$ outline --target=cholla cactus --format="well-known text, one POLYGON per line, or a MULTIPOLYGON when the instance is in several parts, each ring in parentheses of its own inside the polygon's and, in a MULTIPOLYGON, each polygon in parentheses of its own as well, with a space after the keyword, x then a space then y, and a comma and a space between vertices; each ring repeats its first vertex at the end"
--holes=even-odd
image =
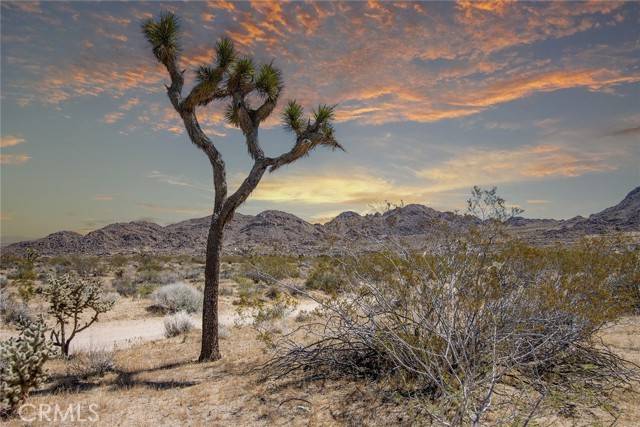
POLYGON ((25 322, 20 325, 21 329, 19 337, 0 342, 0 416, 4 417, 12 415, 18 407, 26 398, 30 390, 38 386, 45 378, 44 364, 53 354, 53 349, 45 336, 46 326, 43 320, 40 318, 32 322, 25 322))
POLYGON ((93 280, 85 280, 76 276, 66 274, 59 277, 50 274, 48 284, 43 288, 43 293, 49 304, 48 312, 57 322, 51 332, 51 338, 54 344, 60 347, 63 355, 68 356, 70 343, 76 334, 86 329, 98 320, 99 315, 111 309, 115 302, 115 297, 104 295, 99 281, 93 280), (87 316, 82 314, 88 311, 93 312, 86 321, 87 316))

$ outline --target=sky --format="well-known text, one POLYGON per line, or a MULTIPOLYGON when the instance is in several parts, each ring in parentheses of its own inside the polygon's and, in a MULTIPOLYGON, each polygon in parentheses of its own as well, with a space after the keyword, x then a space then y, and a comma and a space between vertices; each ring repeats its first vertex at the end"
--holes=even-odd
MULTIPOLYGON (((140 31, 140 22, 167 9, 179 15, 183 31, 181 65, 186 71, 185 93, 193 83, 194 67, 213 62, 215 41, 228 35, 243 54, 254 56, 259 63, 273 61, 282 71, 286 86, 280 104, 295 97, 308 111, 320 103, 337 104, 336 133, 346 152, 318 149, 309 156, 266 176, 240 212, 254 214, 271 208, 286 211, 313 222, 323 222, 343 211, 372 212, 388 202, 395 204, 422 203, 440 210, 463 209, 472 185, 495 186, 508 203, 524 209, 524 217, 567 218, 594 213, 620 201, 629 191, 640 184, 640 3, 596 2, 527 3, 504 1, 488 2, 196 2, 1 2, 1 173, 0 238, 4 244, 67 229, 84 233, 114 222, 145 220, 165 224, 209 214, 213 205, 211 169, 206 156, 191 144, 165 93, 166 71, 156 62, 140 31)), ((251 166, 241 132, 223 122, 223 104, 213 104, 199 111, 200 122, 226 159, 231 186, 239 184, 251 166)), ((260 130, 260 140, 268 156, 287 151, 295 139, 280 126, 278 109, 260 130)))

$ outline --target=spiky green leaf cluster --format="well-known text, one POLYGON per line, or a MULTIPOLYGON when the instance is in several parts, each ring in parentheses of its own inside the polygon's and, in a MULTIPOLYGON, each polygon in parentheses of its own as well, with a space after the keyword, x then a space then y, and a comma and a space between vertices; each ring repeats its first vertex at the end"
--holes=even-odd
POLYGON ((261 95, 271 101, 276 101, 283 87, 282 72, 271 64, 263 64, 260 68, 255 81, 256 88, 261 95))
POLYGON ((199 84, 206 86, 210 86, 214 89, 219 84, 222 78, 222 73, 220 69, 209 66, 203 65, 196 70, 196 79, 199 84))
POLYGON ((226 121, 233 126, 238 127, 239 127, 240 123, 239 122, 238 112, 236 108, 234 107, 232 103, 229 103, 225 108, 224 116, 226 121))
POLYGON ((304 125, 304 121, 303 117, 304 111, 303 107, 295 100, 289 100, 282 114, 282 118, 285 128, 294 132, 298 134, 302 132, 304 125))
POLYGON ((217 42, 216 47, 216 62, 217 66, 223 69, 227 69, 234 61, 236 57, 235 48, 232 40, 227 37, 223 37, 217 42))
POLYGON ((229 84, 233 90, 238 89, 246 85, 250 84, 253 80, 255 72, 255 66, 251 57, 242 57, 234 62, 232 65, 232 69, 230 73, 229 84))
POLYGON ((143 22, 142 27, 142 31, 146 39, 152 46, 154 55, 161 63, 166 63, 176 58, 180 50, 179 40, 180 30, 180 25, 177 17, 173 13, 167 12, 163 12, 158 20, 151 18, 143 22))
POLYGON ((314 119, 317 124, 321 125, 329 122, 334 119, 335 114, 334 112, 335 106, 331 106, 324 104, 320 104, 317 109, 313 113, 314 119))

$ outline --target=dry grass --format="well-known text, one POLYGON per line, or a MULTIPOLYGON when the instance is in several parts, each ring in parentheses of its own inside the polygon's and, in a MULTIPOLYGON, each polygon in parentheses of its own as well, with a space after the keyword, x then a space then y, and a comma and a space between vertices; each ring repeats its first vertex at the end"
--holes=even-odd
MULTIPOLYGON (((223 360, 205 364, 194 363, 199 353, 199 331, 194 331, 184 336, 147 342, 115 352, 116 370, 101 377, 80 378, 69 376, 68 362, 58 359, 47 364, 52 379, 26 401, 33 405, 57 405, 62 408, 80 404, 83 409, 96 404, 100 421, 81 425, 116 426, 176 425, 249 426, 285 425, 302 426, 351 425, 413 425, 415 420, 426 422, 401 396, 390 394, 379 384, 361 381, 319 380, 305 383, 291 382, 261 382, 258 367, 268 359, 251 327, 233 327, 221 343, 223 360)), ((626 359, 640 365, 640 316, 625 318, 603 333, 604 342, 626 359)), ((625 391, 616 392, 614 401, 621 412, 615 426, 640 426, 640 386, 635 385, 636 394, 625 391)), ((121 298, 112 310, 101 317, 100 322, 139 319, 151 316, 146 310, 151 300, 121 298)), ((574 419, 547 412, 544 417, 537 418, 532 425, 562 425, 571 426, 594 425, 594 418, 574 419)), ((238 285, 226 279, 221 285, 230 292, 220 298, 221 312, 233 312, 238 285)), ((597 424, 608 425, 615 420, 599 410, 596 414, 603 419, 597 424)), ((37 297, 29 304, 36 313, 42 310, 41 303, 37 297)), ((26 425, 17 418, 8 422, 9 426, 26 425)), ((43 420, 28 425, 43 426, 51 424, 43 420)), ((0 324, 0 333, 11 330, 0 324)), ((299 326, 292 317, 291 327, 299 326)), ((59 423, 55 425, 74 425, 74 423, 59 423)))
MULTIPOLYGON (((267 359, 255 337, 255 332, 248 327, 232 328, 230 337, 222 341, 223 357, 221 361, 205 364, 192 363, 198 358, 199 336, 195 331, 186 336, 150 342, 118 351, 115 357, 116 371, 103 377, 84 380, 68 377, 65 361, 59 360, 51 361, 48 366, 53 380, 29 398, 28 403, 35 405, 45 404, 65 407, 70 404, 97 405, 100 419, 95 425, 105 426, 128 425, 233 425, 237 426, 286 425, 409 425, 415 413, 401 397, 379 393, 376 384, 362 382, 316 381, 304 384, 260 382, 260 375, 255 369, 267 359)), ((608 330, 604 336, 605 342, 633 361, 640 362, 640 317, 630 317, 608 330)), ((616 426, 637 426, 640 419, 640 405, 635 394, 620 391, 615 397, 621 413, 616 426)), ((593 420, 567 418, 551 414, 537 420, 544 425, 592 425, 593 420)), ((601 413, 605 425, 614 420, 601 413)), ((8 425, 22 425, 18 420, 11 420, 8 425)), ((30 425, 48 425, 48 422, 36 422, 30 425)))

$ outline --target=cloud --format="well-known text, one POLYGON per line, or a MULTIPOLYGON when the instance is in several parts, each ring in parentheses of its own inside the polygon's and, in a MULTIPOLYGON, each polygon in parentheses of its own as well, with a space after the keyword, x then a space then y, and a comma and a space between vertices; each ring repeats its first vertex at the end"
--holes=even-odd
POLYGON ((424 201, 424 188, 419 186, 405 185, 398 184, 388 179, 373 175, 363 170, 361 171, 353 171, 348 174, 335 173, 315 174, 291 174, 265 177, 250 197, 252 201, 270 202, 274 203, 291 202, 311 205, 344 204, 366 205, 373 202, 388 200, 413 202, 424 201))
POLYGON ((4 154, 0 154, 0 164, 11 165, 20 165, 25 163, 31 159, 30 155, 24 154, 6 154, 2 153, 4 154))
POLYGON ((548 200, 540 199, 529 199, 531 200, 526 200, 526 203, 532 205, 540 205, 552 203, 548 200))
POLYGON ((463 188, 469 188, 475 185, 494 185, 505 183, 541 180, 542 179, 575 177, 590 173, 611 171, 617 168, 607 153, 593 152, 548 144, 539 144, 507 150, 494 150, 468 149, 441 164, 417 172, 418 176, 425 179, 432 191, 444 191, 463 188))
POLYGON ((207 192, 211 192, 212 188, 202 184, 194 182, 190 180, 183 176, 178 176, 166 174, 156 170, 150 172, 147 176, 147 178, 153 179, 159 182, 167 184, 174 186, 192 188, 201 191, 207 192))
MULTIPOLYGON (((185 4, 172 5, 172 9, 187 21, 204 25, 185 25, 184 52, 180 67, 188 70, 186 90, 195 66, 212 61, 213 53, 209 39, 212 29, 225 28, 244 53, 255 54, 259 60, 275 60, 284 70, 288 97, 296 97, 307 107, 322 102, 339 104, 337 120, 373 124, 403 121, 433 122, 470 116, 497 105, 540 93, 577 87, 592 91, 608 91, 615 85, 639 82, 637 54, 621 52, 619 46, 599 46, 597 55, 591 45, 564 52, 560 60, 550 55, 537 58, 525 50, 530 45, 600 28, 605 21, 617 26, 623 3, 615 2, 555 3, 541 4, 503 0, 491 2, 462 0, 435 8, 416 3, 364 2, 331 3, 207 2, 198 7, 185 4)), ((150 16, 133 5, 121 3, 118 10, 84 13, 80 18, 100 33, 80 42, 97 48, 75 50, 66 63, 50 65, 41 56, 24 53, 19 66, 28 71, 25 82, 9 82, 20 105, 38 102, 56 105, 77 97, 95 96, 120 98, 133 92, 137 95, 161 93, 168 78, 165 70, 154 61, 149 51, 142 52, 134 42, 132 20, 150 16), (112 43, 109 38, 125 43, 112 43)), ((181 134, 181 124, 167 122, 163 110, 144 112, 153 123, 162 122, 156 129, 181 134)), ((119 110, 103 117, 106 123, 115 123, 124 117, 119 110)), ((619 44, 637 49, 635 41, 628 37, 619 44)), ((39 7, 31 7, 33 14, 44 14, 39 7)))
POLYGON ((125 112, 129 111, 140 103, 140 99, 137 97, 132 97, 119 107, 119 111, 111 112, 106 114, 103 118, 103 122, 108 124, 112 124, 117 122, 121 120, 125 116, 125 112))
POLYGON ((112 201, 114 196, 102 194, 98 194, 93 197, 92 200, 97 201, 112 201))
POLYGON ((105 114, 103 118, 103 122, 107 124, 113 124, 119 121, 124 117, 124 113, 122 112, 116 111, 118 112, 113 112, 105 114))
POLYGON ((612 132, 607 135, 608 136, 628 136, 633 135, 640 134, 640 126, 634 126, 636 127, 632 127, 620 129, 612 132))
POLYGON ((611 86, 624 83, 632 83, 640 81, 640 74, 624 76, 612 71, 604 69, 594 70, 553 71, 497 83, 491 86, 465 96, 458 100, 454 99, 450 103, 457 105, 480 107, 484 108, 526 97, 538 92, 549 92, 567 88, 582 87, 595 91, 611 86))
POLYGON ((0 137, 0 147, 4 148, 9 147, 15 146, 23 143, 27 141, 22 137, 14 135, 8 135, 0 137))

